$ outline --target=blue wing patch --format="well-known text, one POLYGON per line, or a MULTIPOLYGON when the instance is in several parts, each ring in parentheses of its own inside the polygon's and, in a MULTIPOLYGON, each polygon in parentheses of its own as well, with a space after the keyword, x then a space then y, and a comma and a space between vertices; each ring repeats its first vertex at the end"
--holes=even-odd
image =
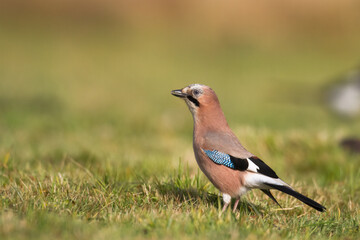
POLYGON ((231 161, 230 156, 230 155, 220 152, 216 150, 204 150, 204 151, 209 158, 214 162, 218 164, 223 165, 230 168, 234 169, 234 163, 231 161))
POLYGON ((244 171, 248 170, 255 172, 260 173, 269 177, 275 178, 279 178, 278 177, 274 171, 261 160, 255 156, 248 158, 245 159, 234 157, 228 154, 220 152, 216 150, 207 150, 203 149, 203 150, 208 157, 215 163, 221 165, 223 165, 227 167, 235 170, 244 171), (251 167, 249 170, 249 165, 251 167))

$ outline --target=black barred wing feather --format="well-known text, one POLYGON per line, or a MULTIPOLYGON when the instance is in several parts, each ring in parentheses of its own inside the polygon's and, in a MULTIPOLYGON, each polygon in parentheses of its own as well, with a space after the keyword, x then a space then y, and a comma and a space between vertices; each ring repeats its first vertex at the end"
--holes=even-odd
POLYGON ((279 178, 275 172, 267 165, 260 159, 254 156, 255 157, 248 158, 249 162, 251 162, 253 163, 256 170, 256 171, 253 172, 257 172, 270 177, 273 178, 279 178))

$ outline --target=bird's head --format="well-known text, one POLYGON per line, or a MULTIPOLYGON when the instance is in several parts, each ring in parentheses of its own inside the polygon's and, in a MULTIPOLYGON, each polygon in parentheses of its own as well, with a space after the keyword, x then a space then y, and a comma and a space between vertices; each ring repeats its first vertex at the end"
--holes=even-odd
POLYGON ((187 105, 194 116, 196 116, 198 112, 202 110, 205 111, 205 109, 210 109, 208 108, 216 106, 215 107, 219 106, 219 102, 217 97, 214 91, 209 87, 204 85, 198 84, 192 84, 188 86, 181 89, 171 91, 171 94, 177 97, 184 99, 187 105))

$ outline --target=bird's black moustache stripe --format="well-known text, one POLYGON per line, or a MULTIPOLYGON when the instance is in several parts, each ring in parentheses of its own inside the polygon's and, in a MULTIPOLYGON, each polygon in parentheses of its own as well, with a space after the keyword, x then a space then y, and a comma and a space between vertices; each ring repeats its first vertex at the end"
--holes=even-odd
POLYGON ((187 99, 194 103, 198 108, 200 105, 199 101, 194 98, 191 96, 187 96, 187 99))

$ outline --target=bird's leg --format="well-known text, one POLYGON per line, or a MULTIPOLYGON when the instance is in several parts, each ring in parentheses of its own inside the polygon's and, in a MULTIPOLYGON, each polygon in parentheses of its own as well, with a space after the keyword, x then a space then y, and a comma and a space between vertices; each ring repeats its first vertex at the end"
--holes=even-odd
POLYGON ((235 213, 236 210, 240 199, 239 197, 238 199, 236 199, 233 209, 233 213, 235 213))
POLYGON ((223 200, 225 204, 224 205, 222 209, 222 213, 221 211, 222 214, 227 208, 231 201, 231 196, 229 194, 223 193, 223 200))
POLYGON ((230 203, 225 203, 222 209, 222 212, 221 213, 225 212, 225 211, 227 208, 229 204, 230 203))

